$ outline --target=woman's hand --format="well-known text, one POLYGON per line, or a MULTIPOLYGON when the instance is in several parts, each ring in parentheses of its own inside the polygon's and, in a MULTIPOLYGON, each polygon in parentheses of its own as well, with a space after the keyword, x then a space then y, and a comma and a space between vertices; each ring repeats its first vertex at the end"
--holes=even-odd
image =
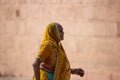
POLYGON ((84 71, 83 69, 79 68, 73 68, 75 69, 71 69, 71 73, 74 74, 78 75, 82 77, 83 77, 85 72, 84 71))

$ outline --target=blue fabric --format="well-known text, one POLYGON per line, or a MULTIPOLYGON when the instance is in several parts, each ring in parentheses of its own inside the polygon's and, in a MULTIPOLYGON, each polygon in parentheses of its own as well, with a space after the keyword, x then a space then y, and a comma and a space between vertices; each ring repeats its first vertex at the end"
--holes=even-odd
POLYGON ((53 80, 53 73, 49 72, 47 72, 47 74, 48 80, 53 80))

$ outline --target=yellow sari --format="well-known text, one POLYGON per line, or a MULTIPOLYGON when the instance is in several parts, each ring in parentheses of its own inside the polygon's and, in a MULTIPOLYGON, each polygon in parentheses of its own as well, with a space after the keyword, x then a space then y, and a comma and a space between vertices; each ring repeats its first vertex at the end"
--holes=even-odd
MULTIPOLYGON (((45 45, 46 43, 51 44, 52 46, 55 50, 57 54, 57 56, 56 56, 56 65, 55 65, 55 71, 54 70, 53 77, 52 77, 52 80, 70 80, 71 69, 70 69, 70 65, 67 57, 66 54, 61 43, 60 43, 60 39, 59 38, 60 36, 59 36, 58 28, 56 26, 55 23, 51 23, 47 27, 43 38, 42 44, 44 44, 45 45)), ((39 58, 42 60, 45 60, 46 58, 45 57, 48 56, 49 53, 49 48, 47 48, 46 50, 43 48, 41 47, 39 52, 41 51, 44 51, 45 50, 44 54, 41 55, 38 55, 39 58), (45 53, 47 53, 47 55, 45 55, 45 53), (44 50, 41 49, 44 49, 44 50)), ((40 70, 40 80, 49 80, 47 75, 46 75, 47 73, 46 71, 42 71, 42 70, 40 70)), ((33 80, 36 80, 34 76, 33 80)))

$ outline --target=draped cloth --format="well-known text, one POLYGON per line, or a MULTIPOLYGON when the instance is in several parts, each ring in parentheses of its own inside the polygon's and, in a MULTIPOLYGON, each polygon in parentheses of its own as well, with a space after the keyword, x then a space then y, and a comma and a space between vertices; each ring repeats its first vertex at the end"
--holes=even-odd
MULTIPOLYGON (((36 56, 39 58, 43 61, 45 61, 46 58, 47 60, 47 56, 51 55, 50 53, 51 49, 54 49, 56 52, 55 69, 53 75, 51 73, 49 74, 53 76, 46 75, 48 74, 48 72, 40 70, 40 80, 50 80, 49 77, 52 77, 51 80, 70 80, 71 69, 70 68, 70 64, 68 60, 67 56, 65 52, 61 42, 60 41, 60 36, 59 31, 57 26, 56 28, 56 23, 54 22, 52 23, 50 23, 47 27, 43 37, 42 44, 43 46, 40 47, 39 54, 36 56), (46 45, 47 47, 47 48, 45 47, 46 45)), ((33 80, 36 80, 34 76, 33 80)))

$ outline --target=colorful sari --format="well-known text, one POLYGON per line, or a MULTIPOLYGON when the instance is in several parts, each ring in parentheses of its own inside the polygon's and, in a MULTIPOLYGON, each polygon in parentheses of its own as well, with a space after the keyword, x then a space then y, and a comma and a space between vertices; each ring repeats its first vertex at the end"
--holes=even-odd
MULTIPOLYGON (((54 73, 50 73, 46 71, 40 69, 40 80, 70 80, 70 76, 71 72, 70 65, 67 57, 62 45, 60 41, 58 28, 56 27, 56 23, 51 23, 47 26, 43 39, 42 44, 49 46, 53 46, 52 47, 56 52, 56 61, 54 73)), ((45 48, 43 48, 41 47, 38 55, 37 58, 39 58, 43 61, 47 58, 45 57, 51 55, 49 54, 51 49, 49 47, 45 48)), ((36 80, 34 76, 33 80, 36 80)))

